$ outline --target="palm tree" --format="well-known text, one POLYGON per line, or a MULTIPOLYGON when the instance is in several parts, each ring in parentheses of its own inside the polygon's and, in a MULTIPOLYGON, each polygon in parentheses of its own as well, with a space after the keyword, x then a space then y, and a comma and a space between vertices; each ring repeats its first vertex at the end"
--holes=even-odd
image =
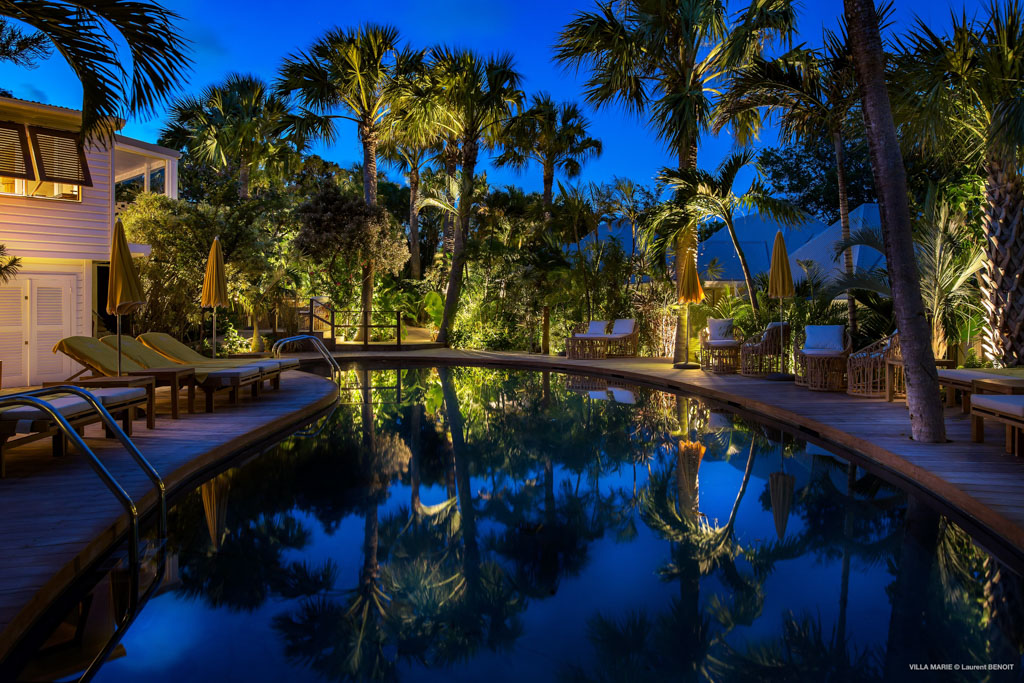
MULTIPOLYGON (((838 34, 825 30, 823 50, 796 49, 772 61, 758 57, 734 72, 727 90, 719 100, 715 129, 719 130, 729 122, 763 109, 776 124, 781 141, 788 144, 797 140, 810 142, 825 138, 832 141, 837 171, 840 220, 843 240, 849 240, 850 230, 844 150, 851 109, 856 105, 855 77, 847 46, 846 30, 844 25, 838 34)), ((853 296, 847 296, 850 333, 856 332, 856 306, 853 296)), ((854 268, 852 250, 844 251, 845 272, 851 276, 854 268)), ((741 134, 749 132, 741 127, 741 134)))
POLYGON ((587 320, 593 319, 592 300, 587 259, 582 250, 582 240, 588 236, 597 232, 599 226, 605 217, 600 208, 599 203, 594 201, 592 185, 589 192, 578 186, 566 188, 559 182, 560 200, 559 222, 567 235, 571 236, 576 245, 577 255, 577 263, 583 279, 587 320))
MULTIPOLYGON (((753 2, 732 31, 728 31, 725 4, 717 0, 599 0, 595 11, 579 13, 563 30, 556 45, 556 59, 574 68, 586 68, 591 72, 586 82, 586 101, 599 107, 618 102, 633 114, 647 114, 651 126, 677 159, 680 169, 695 168, 699 136, 711 126, 713 105, 710 98, 716 87, 714 81, 727 71, 749 59, 770 38, 789 34, 796 18, 790 3, 753 2)), ((684 328, 677 319, 675 362, 682 360, 684 328)), ((677 288, 681 279, 683 259, 675 259, 677 288)), ((680 254, 685 245, 677 245, 680 254)))
POLYGON ((437 341, 446 345, 460 299, 466 259, 466 244, 468 239, 470 211, 473 204, 477 159, 481 147, 492 147, 496 144, 503 126, 521 104, 523 96, 519 88, 521 76, 514 68, 512 55, 504 54, 484 58, 472 51, 438 48, 433 51, 432 59, 443 89, 443 100, 453 113, 461 154, 461 184, 458 221, 455 227, 454 242, 443 315, 437 341))
POLYGON ((257 76, 231 73, 222 84, 208 87, 198 96, 186 96, 171 103, 169 120, 159 136, 162 144, 186 151, 198 161, 209 165, 222 172, 238 172, 238 198, 247 199, 255 179, 279 176, 296 160, 296 154, 303 149, 310 134, 315 134, 325 122, 322 118, 294 112, 286 100, 274 92, 257 76))
MULTIPOLYGON (((364 200, 371 206, 377 206, 377 159, 381 122, 387 111, 390 78, 399 37, 397 29, 389 26, 367 24, 352 30, 332 29, 315 42, 309 49, 286 58, 280 72, 279 86, 284 92, 296 94, 301 105, 317 114, 333 116, 355 122, 363 153, 363 178, 364 200), (339 110, 345 113, 331 114, 339 110)), ((362 265, 361 307, 367 317, 371 314, 373 305, 374 269, 372 261, 362 265)), ((320 136, 329 143, 335 139, 334 126, 326 126, 320 136)))
POLYGON ((510 166, 521 171, 532 161, 541 165, 543 174, 543 204, 546 221, 550 220, 553 197, 552 193, 555 171, 562 171, 568 179, 578 177, 585 162, 601 155, 602 142, 588 135, 589 123, 578 105, 572 102, 556 103, 547 92, 532 96, 531 105, 527 110, 509 120, 502 131, 503 153, 494 161, 497 166, 510 166))
MULTIPOLYGON (((680 207, 694 223, 709 220, 720 220, 729 234, 742 270, 751 306, 755 315, 760 312, 753 279, 744 253, 735 231, 735 214, 737 209, 753 209, 765 216, 783 225, 797 225, 804 219, 803 211, 787 202, 773 197, 759 177, 755 177, 747 191, 737 196, 732 188, 741 169, 754 165, 755 151, 748 149, 733 154, 723 160, 716 173, 683 169, 676 171, 664 170, 661 177, 663 182, 677 190, 677 195, 683 198, 680 207)), ((666 235, 671 244, 677 244, 681 234, 691 235, 692 230, 684 225, 680 225, 666 235)))
POLYGON ((885 239, 887 267, 889 271, 905 370, 907 402, 910 413, 913 439, 923 442, 945 442, 945 429, 936 368, 929 339, 930 333, 920 289, 907 196, 906 175, 889 99, 884 69, 885 62, 880 33, 878 13, 872 0, 844 0, 850 48, 855 65, 872 165, 885 239))
POLYGON ((986 177, 985 229, 989 238, 987 247, 988 265, 980 281, 989 326, 982 339, 987 356, 1008 366, 1024 363, 1024 338, 1017 333, 1018 323, 1024 313, 1024 284, 1019 277, 1024 239, 1016 230, 1024 204, 1024 185, 1018 160, 1024 141, 1020 95, 1024 70, 1024 56, 1019 48, 1024 39, 1024 7, 1016 0, 991 3, 986 20, 980 24, 965 14, 953 17, 950 35, 940 35, 922 21, 900 42, 898 68, 893 71, 896 80, 901 123, 907 127, 905 138, 920 150, 961 165, 979 168, 986 177))
POLYGON ((29 26, 34 31, 28 34, 0 19, 0 35, 8 40, 0 41, 15 49, 9 53, 0 51, 0 59, 22 65, 44 55, 44 45, 53 44, 83 85, 82 132, 85 137, 97 135, 113 136, 112 121, 132 115, 149 113, 168 99, 191 62, 187 55, 187 45, 174 24, 181 16, 154 3, 142 2, 68 2, 60 0, 0 0, 0 17, 8 17, 29 26), (130 53, 132 63, 127 68, 120 57, 130 53))
POLYGON ((8 256, 5 244, 0 244, 0 286, 9 282, 17 275, 21 267, 21 258, 14 256, 8 256))
POLYGON ((412 279, 418 280, 422 278, 419 244, 418 217, 420 206, 420 174, 432 156, 438 151, 443 125, 450 118, 441 98, 441 92, 437 80, 427 66, 424 52, 402 51, 396 61, 395 75, 390 84, 391 106, 382 123, 381 152, 385 160, 407 174, 410 191, 409 217, 410 273, 412 279))
POLYGON ((644 215, 649 208, 650 198, 647 189, 634 183, 631 179, 615 177, 613 181, 610 200, 610 211, 619 220, 627 222, 630 226, 632 239, 631 250, 631 257, 635 259, 636 253, 638 230, 644 215))

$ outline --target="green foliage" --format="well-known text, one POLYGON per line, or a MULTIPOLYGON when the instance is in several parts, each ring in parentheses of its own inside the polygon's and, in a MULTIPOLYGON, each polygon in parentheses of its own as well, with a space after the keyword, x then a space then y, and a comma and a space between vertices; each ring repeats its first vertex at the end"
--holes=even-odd
POLYGON ((19 257, 7 254, 6 246, 0 243, 0 285, 4 284, 12 280, 17 274, 21 267, 21 261, 19 257))

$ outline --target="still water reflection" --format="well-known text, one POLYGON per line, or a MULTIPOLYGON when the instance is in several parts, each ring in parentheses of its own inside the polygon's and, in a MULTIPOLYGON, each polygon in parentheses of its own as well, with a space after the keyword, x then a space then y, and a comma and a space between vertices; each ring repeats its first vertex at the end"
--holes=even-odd
POLYGON ((486 680, 640 681, 721 680, 869 681, 913 679, 913 664, 1014 664, 1015 671, 941 674, 955 680, 1018 680, 1024 613, 1020 578, 973 544, 964 532, 900 490, 789 434, 709 408, 697 399, 595 380, 544 373, 425 368, 348 372, 342 402, 320 431, 290 438, 259 457, 208 482, 172 510, 171 567, 163 593, 150 602, 98 679, 107 681, 486 680))

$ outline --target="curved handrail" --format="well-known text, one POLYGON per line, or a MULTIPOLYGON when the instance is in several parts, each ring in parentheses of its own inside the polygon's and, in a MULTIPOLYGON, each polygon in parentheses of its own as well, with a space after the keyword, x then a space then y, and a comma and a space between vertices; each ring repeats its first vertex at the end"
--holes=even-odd
MULTIPOLYGON (((107 487, 122 504, 129 516, 131 540, 129 551, 129 561, 132 569, 131 578, 131 592, 129 598, 130 607, 134 608, 138 599, 138 577, 141 566, 139 555, 139 516, 137 508, 131 497, 102 463, 61 413, 50 403, 35 395, 36 392, 27 392, 0 397, 0 407, 19 405, 32 406, 47 414, 57 427, 87 458, 91 466, 107 487)), ((44 393, 48 390, 37 390, 38 393, 44 393)))
POLYGON ((312 343, 314 347, 327 362, 332 370, 332 379, 339 382, 343 372, 341 367, 323 343, 321 339, 315 336, 306 334, 301 334, 275 341, 271 348, 271 352, 276 358, 281 358, 281 350, 284 345, 290 343, 308 340, 312 343))

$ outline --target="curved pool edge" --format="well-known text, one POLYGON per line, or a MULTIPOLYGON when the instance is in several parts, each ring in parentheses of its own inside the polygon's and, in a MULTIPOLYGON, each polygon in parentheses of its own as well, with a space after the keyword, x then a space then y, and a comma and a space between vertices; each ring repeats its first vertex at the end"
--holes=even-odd
MULTIPOLYGON (((282 375, 282 389, 264 393, 260 403, 245 402, 236 409, 222 407, 214 415, 230 414, 229 410, 245 411, 260 407, 276 407, 293 399, 283 412, 278 412, 258 427, 234 434, 225 435, 224 440, 207 441, 208 448, 166 470, 154 462, 164 481, 168 499, 172 499, 194 486, 202 475, 233 461, 262 442, 283 437, 298 427, 320 416, 334 404, 339 394, 338 385, 329 380, 306 372, 290 371, 282 375)), ((58 601, 73 584, 105 557, 126 537, 130 522, 125 512, 104 521, 105 527, 99 534, 81 540, 82 548, 75 556, 55 567, 50 577, 0 630, 0 662, 4 661, 47 610, 58 601)), ((156 490, 150 490, 136 501, 141 520, 155 516, 158 499, 156 490)), ((134 438, 145 456, 145 430, 139 430, 134 438)))
MULTIPOLYGON (((758 418, 772 420, 795 428, 805 436, 881 472, 899 480, 901 485, 931 499, 946 515, 972 532, 976 540, 1024 575, 1024 460, 1005 454, 1002 448, 992 443, 972 444, 968 419, 958 419, 958 409, 947 413, 948 444, 919 444, 910 440, 910 426, 904 404, 849 396, 844 393, 818 393, 786 383, 729 375, 711 375, 698 370, 675 370, 668 359, 634 358, 576 361, 564 357, 508 352, 443 349, 426 351, 334 353, 335 358, 342 362, 454 365, 576 373, 626 381, 691 394, 720 403, 725 408, 748 411, 758 418), (967 487, 942 475, 958 465, 996 466, 1009 472, 998 474, 1001 488, 1017 490, 1013 504, 997 505, 972 493, 967 487), (864 414, 859 421, 841 409, 851 407, 864 414), (756 394, 769 394, 776 400, 769 402, 756 394)), ((995 485, 982 481, 974 490, 986 491, 995 485)), ((302 362, 315 362, 311 356, 302 362)))

